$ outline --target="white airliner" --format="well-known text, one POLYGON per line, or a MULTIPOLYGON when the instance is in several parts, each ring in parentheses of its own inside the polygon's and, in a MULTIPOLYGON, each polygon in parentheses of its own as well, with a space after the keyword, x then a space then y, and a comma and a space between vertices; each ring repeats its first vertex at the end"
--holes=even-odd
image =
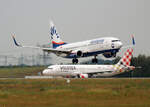
POLYGON ((55 76, 70 77, 87 78, 89 78, 93 76, 95 74, 99 74, 99 76, 112 76, 122 73, 126 71, 134 70, 135 68, 134 66, 130 66, 131 59, 132 57, 133 49, 131 48, 129 48, 125 53, 124 55, 117 64, 113 65, 53 65, 48 67, 48 68, 41 72, 42 75, 51 76, 55 76))
POLYGON ((70 43, 63 42, 60 38, 60 35, 57 33, 56 28, 52 22, 50 24, 50 31, 52 43, 52 48, 46 48, 30 46, 23 46, 17 43, 15 38, 13 35, 13 39, 16 46, 30 48, 34 48, 41 49, 49 53, 53 53, 59 56, 66 58, 72 58, 72 63, 78 63, 78 59, 77 58, 93 56, 95 57, 92 60, 93 63, 97 63, 97 61, 98 61, 96 57, 98 54, 102 54, 107 58, 115 57, 117 52, 119 51, 123 44, 122 43, 118 38, 112 37, 106 37, 100 38, 89 40, 84 41, 80 42, 70 43))

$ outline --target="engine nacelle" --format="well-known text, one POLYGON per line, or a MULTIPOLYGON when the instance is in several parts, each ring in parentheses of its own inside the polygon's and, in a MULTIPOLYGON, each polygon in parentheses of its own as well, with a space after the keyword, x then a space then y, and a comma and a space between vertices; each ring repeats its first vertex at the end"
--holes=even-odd
POLYGON ((103 56, 107 58, 116 57, 116 53, 108 52, 106 53, 104 53, 103 56))
POLYGON ((89 77, 88 74, 80 74, 79 77, 82 78, 88 78, 89 77))
POLYGON ((78 50, 80 51, 77 51, 77 56, 80 57, 83 55, 82 51, 78 50))

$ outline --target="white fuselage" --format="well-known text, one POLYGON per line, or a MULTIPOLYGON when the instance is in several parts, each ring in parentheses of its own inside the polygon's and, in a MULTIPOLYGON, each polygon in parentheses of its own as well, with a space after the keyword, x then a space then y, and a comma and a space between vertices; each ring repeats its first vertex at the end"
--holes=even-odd
POLYGON ((62 45, 56 48, 56 49, 63 50, 71 51, 71 54, 70 54, 66 56, 66 54, 59 54, 59 53, 56 55, 68 58, 71 58, 75 56, 78 51, 80 51, 84 54, 80 57, 84 57, 93 56, 98 54, 102 54, 106 52, 115 52, 117 53, 122 46, 122 42, 117 38, 111 37, 103 37, 105 38, 101 38, 90 40, 79 42, 73 43, 62 45))
POLYGON ((44 75, 57 76, 75 77, 84 78, 92 77, 94 74, 98 74, 98 76, 111 76, 116 75, 122 73, 126 71, 130 71, 135 69, 135 67, 134 66, 130 66, 131 62, 131 61, 133 50, 132 48, 129 48, 124 54, 118 63, 114 65, 54 65, 50 66, 41 73, 42 74, 44 75))
POLYGON ((87 75, 93 74, 91 75, 96 74, 98 74, 100 76, 112 76, 120 73, 121 72, 116 72, 116 70, 115 70, 113 65, 53 65, 51 66, 50 66, 42 72, 43 75, 54 76, 59 76, 68 77, 66 76, 71 77, 75 77, 80 74, 89 74, 87 75))

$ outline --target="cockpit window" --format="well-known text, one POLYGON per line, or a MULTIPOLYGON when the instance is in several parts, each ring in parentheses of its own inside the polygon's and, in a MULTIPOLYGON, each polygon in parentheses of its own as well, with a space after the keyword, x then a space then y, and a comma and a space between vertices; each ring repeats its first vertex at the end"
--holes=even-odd
POLYGON ((121 40, 119 40, 112 40, 112 42, 117 42, 121 40))

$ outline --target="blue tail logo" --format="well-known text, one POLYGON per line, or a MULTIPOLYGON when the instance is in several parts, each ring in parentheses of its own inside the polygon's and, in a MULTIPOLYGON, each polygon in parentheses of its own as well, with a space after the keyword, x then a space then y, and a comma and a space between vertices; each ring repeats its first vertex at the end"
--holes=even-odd
POLYGON ((50 23, 50 31, 52 42, 53 49, 54 48, 56 48, 62 45, 67 44, 61 40, 60 37, 60 36, 57 31, 55 26, 54 25, 52 21, 50 23))
POLYGON ((55 34, 58 39, 60 37, 58 33, 56 32, 56 28, 54 26, 50 28, 50 34, 52 35, 51 38, 52 40, 53 38, 53 37, 55 34))
POLYGON ((132 36, 132 42, 134 46, 135 44, 135 42, 133 34, 132 36))

